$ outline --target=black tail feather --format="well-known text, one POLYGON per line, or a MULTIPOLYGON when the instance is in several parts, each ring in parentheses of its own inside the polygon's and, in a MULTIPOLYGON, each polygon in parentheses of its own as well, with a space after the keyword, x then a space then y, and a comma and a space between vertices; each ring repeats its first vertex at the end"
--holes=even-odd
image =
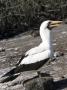
POLYGON ((20 70, 20 66, 18 66, 22 60, 25 56, 26 55, 22 55, 21 59, 19 60, 15 66, 17 67, 15 67, 8 72, 4 75, 1 77, 10 76, 16 73, 16 71, 17 73, 19 68, 20 70))
POLYGON ((14 68, 12 69, 4 75, 1 77, 10 76, 15 73, 16 68, 14 68))
POLYGON ((22 65, 15 67, 8 72, 4 75, 1 77, 11 76, 17 73, 19 73, 23 71, 23 65, 22 65))
POLYGON ((4 77, 1 78, 0 83, 4 83, 10 81, 11 81, 17 78, 20 74, 16 74, 18 75, 13 75, 9 76, 2 78, 4 77))
POLYGON ((16 67, 15 67, 8 72, 4 75, 2 77, 14 75, 14 74, 19 73, 25 71, 36 70, 45 64, 49 59, 47 59, 39 62, 26 65, 20 65, 16 67))

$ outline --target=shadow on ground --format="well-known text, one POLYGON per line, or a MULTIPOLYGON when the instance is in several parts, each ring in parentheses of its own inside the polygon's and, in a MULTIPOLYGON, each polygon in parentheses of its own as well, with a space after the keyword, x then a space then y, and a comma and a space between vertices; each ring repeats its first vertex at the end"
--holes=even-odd
POLYGON ((60 90, 66 88, 67 88, 67 77, 66 79, 60 80, 55 82, 55 84, 56 90, 60 90))

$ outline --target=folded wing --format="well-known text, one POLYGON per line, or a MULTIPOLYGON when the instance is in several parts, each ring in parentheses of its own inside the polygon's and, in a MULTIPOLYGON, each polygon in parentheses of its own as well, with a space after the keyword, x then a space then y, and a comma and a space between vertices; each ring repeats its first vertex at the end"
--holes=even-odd
POLYGON ((29 50, 25 53, 25 56, 30 55, 32 55, 45 51, 45 47, 43 43, 40 44, 40 45, 29 50))

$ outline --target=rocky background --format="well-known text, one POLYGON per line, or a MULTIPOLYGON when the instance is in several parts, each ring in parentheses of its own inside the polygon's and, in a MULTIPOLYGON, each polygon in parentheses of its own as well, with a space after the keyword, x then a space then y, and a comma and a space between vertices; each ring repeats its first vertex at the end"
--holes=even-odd
MULTIPOLYGON (((22 73, 16 75, 14 79, 14 77, 7 80, 6 82, 0 83, 0 90, 39 90, 37 89, 42 90, 44 90, 44 89, 44 88, 45 87, 40 84, 37 83, 41 82, 37 80, 40 80, 42 81, 42 83, 47 82, 42 80, 41 80, 42 78, 40 79, 40 77, 38 73, 40 71, 42 73, 44 73, 44 77, 43 78, 50 78, 46 80, 49 82, 49 81, 51 82, 46 84, 51 88, 49 89, 50 88, 45 89, 45 90, 67 90, 67 26, 66 24, 62 24, 60 27, 56 28, 55 27, 52 31, 53 35, 53 44, 55 52, 57 53, 59 52, 65 54, 63 55, 58 55, 60 56, 56 57, 56 60, 50 61, 50 60, 43 65, 43 66, 36 70, 27 71, 21 72, 22 73), (29 80, 33 79, 34 77, 34 81, 30 81, 28 84, 27 80, 29 80), (34 82, 37 84, 35 84, 32 86, 31 86, 32 84, 30 83, 34 82), (35 88, 29 89, 32 87, 36 87, 35 88), (36 89, 38 88, 37 87, 42 87, 40 88, 36 89), (37 79, 38 77, 39 77, 39 79, 37 79), (30 85, 31 87, 29 87, 30 85), (36 85, 38 86, 35 86, 36 85)), ((4 39, 0 41, 0 80, 0 82, 2 78, 1 77, 3 75, 11 69, 15 67, 14 66, 21 57, 24 52, 37 45, 41 42, 40 36, 35 37, 31 36, 30 32, 25 32, 27 33, 24 33, 9 39, 4 39)), ((46 88, 46 85, 45 86, 46 88)))
MULTIPOLYGON (((67 90, 67 24, 66 26, 67 22, 67 0, 0 0, 0 90, 67 90), (43 66, 39 68, 36 70, 26 70, 22 72, 8 78, 7 77, 3 78, 2 77, 5 73, 9 71, 13 68, 14 68, 16 64, 20 59, 25 52, 31 48, 37 46, 35 45, 39 45, 41 41, 39 34, 39 28, 42 21, 47 20, 47 19, 56 20, 63 20, 64 22, 60 27, 56 28, 55 27, 53 31, 52 29, 53 37, 53 44, 55 53, 55 57, 57 55, 56 59, 52 61, 50 60, 46 61, 43 66)), ((31 69, 33 67, 32 65, 31 69)))

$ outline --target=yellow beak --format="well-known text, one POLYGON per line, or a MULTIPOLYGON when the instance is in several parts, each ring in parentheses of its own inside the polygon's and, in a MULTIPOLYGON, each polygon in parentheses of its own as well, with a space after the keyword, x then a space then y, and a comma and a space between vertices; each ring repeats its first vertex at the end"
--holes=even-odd
POLYGON ((51 21, 50 25, 51 29, 52 27, 56 27, 60 26, 60 23, 61 25, 63 21, 51 21))

